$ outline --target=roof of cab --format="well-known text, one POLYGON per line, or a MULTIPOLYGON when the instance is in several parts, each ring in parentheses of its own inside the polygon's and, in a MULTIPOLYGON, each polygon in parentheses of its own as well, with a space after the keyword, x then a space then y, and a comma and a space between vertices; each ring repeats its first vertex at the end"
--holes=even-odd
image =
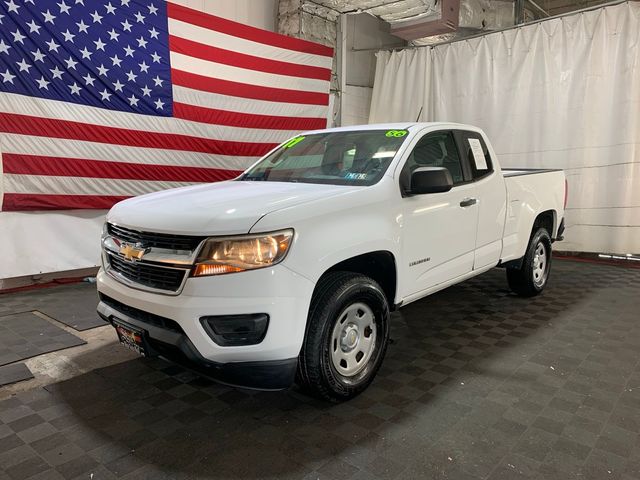
POLYGON ((425 127, 438 127, 464 129, 473 129, 477 128, 469 125, 447 122, 406 122, 402 123, 398 122, 396 123, 390 123, 370 124, 346 126, 342 127, 337 127, 326 129, 321 129, 305 132, 307 134, 312 134, 330 132, 364 131, 369 130, 412 130, 421 129, 425 127))

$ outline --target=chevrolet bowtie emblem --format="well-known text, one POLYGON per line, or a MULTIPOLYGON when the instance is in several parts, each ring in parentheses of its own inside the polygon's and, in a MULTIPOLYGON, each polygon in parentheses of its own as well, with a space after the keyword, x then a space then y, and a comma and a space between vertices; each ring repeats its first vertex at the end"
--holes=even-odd
POLYGON ((120 245, 119 253, 124 256, 125 260, 133 262, 140 260, 150 249, 142 247, 140 243, 134 244, 123 242, 120 245))

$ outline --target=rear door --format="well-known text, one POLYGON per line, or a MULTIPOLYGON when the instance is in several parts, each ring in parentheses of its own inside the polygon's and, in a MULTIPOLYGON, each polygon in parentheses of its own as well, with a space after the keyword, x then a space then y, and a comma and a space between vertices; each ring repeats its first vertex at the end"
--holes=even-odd
POLYGON ((402 168, 399 181, 401 190, 406 191, 410 183, 411 172, 420 167, 444 167, 448 169, 454 182, 453 188, 448 192, 417 195, 404 195, 401 201, 402 215, 402 228, 404 284, 401 288, 403 297, 411 295, 456 278, 472 271, 478 218, 478 210, 476 189, 467 170, 461 161, 453 132, 449 130, 426 133, 418 140, 402 168))
POLYGON ((506 208, 506 186, 501 172, 497 170, 486 142, 480 133, 469 131, 456 131, 456 135, 463 162, 467 164, 474 182, 478 201, 478 219, 474 260, 474 269, 480 269, 487 266, 497 264, 501 256, 506 208))

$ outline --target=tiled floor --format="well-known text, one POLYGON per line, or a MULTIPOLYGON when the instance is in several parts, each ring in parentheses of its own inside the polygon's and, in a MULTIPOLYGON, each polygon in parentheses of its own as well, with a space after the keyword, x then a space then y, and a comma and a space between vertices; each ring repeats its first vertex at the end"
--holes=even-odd
POLYGON ((25 312, 0 316, 0 366, 29 358, 41 354, 83 344, 84 341, 31 312, 25 312))
POLYGON ((22 393, 0 403, 0 479, 215 478, 456 479, 640 479, 640 270, 556 260, 547 292, 536 299, 521 299, 510 295, 500 269, 410 305, 393 315, 392 344, 379 376, 367 393, 348 403, 329 406, 295 392, 265 393, 243 391, 215 384, 159 360, 137 359, 77 376, 66 381, 22 393))
POLYGON ((39 289, 23 291, 9 295, 0 295, 0 317, 12 313, 39 311, 61 323, 66 325, 77 331, 82 331, 104 325, 104 322, 95 313, 98 301, 95 284, 83 283, 57 286, 52 288, 39 289))

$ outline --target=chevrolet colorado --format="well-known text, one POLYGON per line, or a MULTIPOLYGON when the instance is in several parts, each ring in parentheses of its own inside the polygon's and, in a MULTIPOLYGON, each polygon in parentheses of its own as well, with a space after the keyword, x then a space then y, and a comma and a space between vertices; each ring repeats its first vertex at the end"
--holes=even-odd
POLYGON ((258 389, 283 389, 296 382, 309 392, 333 401, 347 400, 367 388, 381 365, 389 339, 389 311, 499 266, 505 267, 510 289, 522 296, 535 296, 543 290, 549 277, 552 242, 562 239, 567 184, 561 170, 503 170, 487 136, 476 127, 446 123, 408 123, 337 128, 303 133, 275 148, 234 180, 162 191, 125 200, 115 205, 108 214, 102 237, 102 267, 98 275, 99 315, 115 327, 121 342, 144 355, 159 355, 195 368, 222 382, 258 389))

